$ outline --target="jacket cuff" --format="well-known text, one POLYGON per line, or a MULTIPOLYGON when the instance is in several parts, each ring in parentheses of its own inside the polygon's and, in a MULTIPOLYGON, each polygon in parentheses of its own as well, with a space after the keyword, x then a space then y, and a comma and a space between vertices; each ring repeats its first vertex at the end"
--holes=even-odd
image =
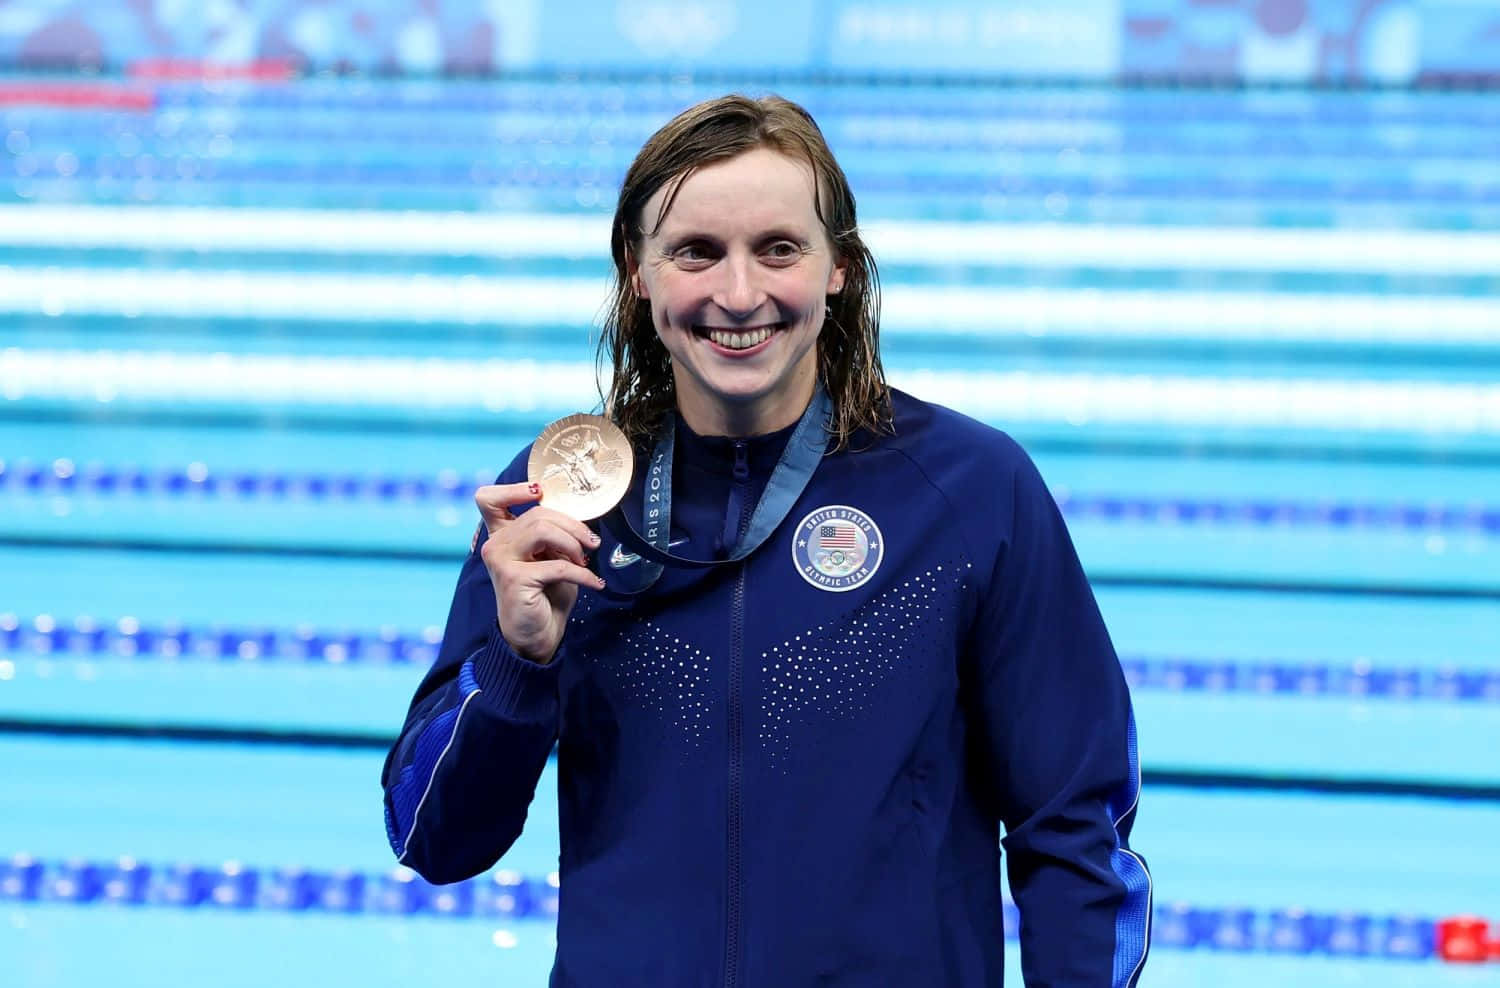
POLYGON ((523 658, 515 653, 496 626, 491 632, 487 644, 470 658, 474 680, 481 691, 479 701, 492 710, 514 720, 527 721, 544 720, 552 716, 558 701, 558 672, 563 654, 561 646, 548 664, 544 665, 523 658))

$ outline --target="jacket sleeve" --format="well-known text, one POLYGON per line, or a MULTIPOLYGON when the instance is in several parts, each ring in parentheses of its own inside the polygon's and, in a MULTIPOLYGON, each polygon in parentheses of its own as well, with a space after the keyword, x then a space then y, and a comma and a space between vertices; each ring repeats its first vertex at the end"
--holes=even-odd
MULTIPOLYGON (((562 648, 546 666, 515 655, 499 632, 493 588, 479 552, 486 536, 482 526, 460 573, 438 656, 417 690, 403 728, 387 756, 382 774, 387 835, 398 860, 434 883, 448 883, 476 875, 491 867, 518 837, 559 728, 558 669, 566 657, 562 648)), ((497 482, 509 482, 516 463, 497 482)))
POLYGON ((1128 845, 1141 785, 1135 727, 1127 685, 1095 600, 1057 506, 1029 458, 1015 446, 1016 466, 997 507, 1003 534, 985 598, 979 602, 973 645, 977 656, 984 739, 1005 837, 1010 885, 1021 915, 1022 968, 1026 985, 1059 988, 1136 985, 1148 950, 1152 889, 1145 863, 1128 845))

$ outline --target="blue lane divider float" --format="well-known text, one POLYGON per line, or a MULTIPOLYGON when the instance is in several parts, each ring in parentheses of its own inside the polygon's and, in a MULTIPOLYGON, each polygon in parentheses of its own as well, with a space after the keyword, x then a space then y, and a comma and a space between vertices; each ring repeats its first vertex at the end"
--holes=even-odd
MULTIPOLYGON (((493 481, 493 474, 462 475, 448 469, 434 476, 368 475, 284 472, 217 472, 198 462, 185 467, 147 470, 132 466, 88 464, 80 468, 65 458, 46 463, 0 460, 0 492, 94 496, 213 497, 268 500, 412 502, 471 502, 475 488, 493 481)), ((1500 506, 1477 503, 1264 499, 1228 499, 1095 495, 1056 491, 1055 498, 1066 515, 1076 518, 1163 523, 1376 529, 1500 536, 1500 506)))
MULTIPOLYGON (((405 867, 381 873, 293 868, 251 868, 233 862, 218 866, 145 863, 129 858, 116 861, 42 860, 21 854, 0 862, 0 901, 83 905, 154 906, 199 909, 316 912, 352 915, 556 920, 560 882, 556 873, 539 879, 503 869, 447 886, 433 886, 405 867)), ((1152 927, 1152 946, 1178 949, 1422 960, 1435 955, 1435 921, 1428 917, 1308 912, 1297 908, 1260 910, 1170 904, 1156 907, 1152 927)), ((1021 919, 1014 903, 1004 903, 1006 936, 1016 940, 1021 919)))
MULTIPOLYGON (((1265 99, 1248 112, 1242 90, 1123 91, 1124 99, 1103 100, 1048 82, 968 89, 902 75, 861 77, 859 86, 820 88, 817 102, 833 124, 844 114, 884 113, 929 118, 1032 120, 1047 112, 1049 119, 1132 121, 1146 123, 1220 122, 1234 113, 1279 135, 1288 124, 1313 122, 1323 127, 1368 127, 1371 123, 1482 124, 1498 119, 1493 107, 1459 87, 1458 96, 1433 105, 1432 100, 1446 94, 1439 88, 1417 107, 1396 91, 1388 100, 1380 94, 1334 95, 1260 93, 1265 99), (1052 97, 1041 104, 1038 93, 1052 97)), ((677 112, 687 102, 719 94, 728 83, 721 77, 685 82, 681 77, 628 72, 578 81, 553 79, 518 87, 444 82, 441 88, 414 92, 395 85, 365 91, 308 81, 286 86, 218 89, 193 81, 154 86, 160 106, 213 109, 228 105, 242 110, 275 112, 298 108, 325 111, 390 111, 540 114, 557 121, 583 115, 591 122, 612 123, 632 114, 663 115, 677 112)), ((773 74, 795 86, 802 73, 773 74)))
POLYGON ((393 663, 427 665, 435 660, 443 629, 434 625, 417 632, 405 632, 389 626, 373 631, 327 631, 305 626, 293 628, 235 628, 213 625, 144 625, 131 616, 101 623, 87 616, 61 623, 49 615, 39 615, 25 622, 13 614, 0 614, 0 654, 86 658, 193 659, 252 662, 279 660, 324 663, 393 663))
POLYGON ((142 469, 132 465, 117 467, 91 463, 79 468, 65 458, 44 464, 28 461, 0 462, 0 489, 36 494, 129 495, 160 497, 191 496, 281 500, 365 500, 386 501, 471 500, 476 486, 493 482, 493 474, 465 477, 454 471, 443 471, 434 477, 350 475, 283 472, 216 472, 197 462, 182 468, 142 469))
POLYGON ((1500 665, 1489 669, 1440 666, 1435 668, 1382 666, 1363 660, 1348 664, 1304 663, 1268 660, 1246 661, 1124 655, 1120 661, 1131 688, 1193 693, 1246 693, 1288 696, 1335 696, 1397 700, 1432 700, 1500 702, 1500 665))
POLYGON ((0 862, 0 901, 217 908, 239 910, 263 909, 354 914, 502 917, 515 919, 554 918, 557 912, 558 884, 556 874, 540 880, 498 870, 485 876, 446 886, 432 886, 405 867, 382 873, 365 873, 349 870, 320 871, 300 868, 248 868, 233 862, 218 866, 179 864, 147 864, 128 858, 115 861, 42 861, 24 854, 0 862))
MULTIPOLYGON (((1212 174, 1179 176, 1131 175, 1113 178, 1062 175, 986 174, 919 175, 869 172, 852 176, 863 196, 979 197, 990 195, 1029 197, 1060 195, 1079 200, 1155 199, 1169 203, 1185 198, 1254 203, 1269 199, 1308 203, 1437 204, 1479 208, 1500 203, 1500 183, 1472 180, 1434 181, 1419 177, 1371 177, 1350 181, 1316 176, 1227 178, 1212 174)), ((223 161, 199 160, 190 178, 171 171, 158 177, 162 187, 183 186, 197 190, 206 184, 236 185, 245 183, 400 185, 412 188, 446 188, 467 184, 534 191, 619 188, 625 173, 625 165, 555 164, 542 168, 525 161, 480 177, 469 163, 440 164, 366 163, 353 172, 343 162, 256 163, 227 159, 223 161)), ((137 180, 136 167, 112 155, 68 161, 0 158, 0 180, 42 181, 57 180, 76 185, 137 180)))
POLYGON ((1239 953, 1262 952, 1297 955, 1319 955, 1420 960, 1435 956, 1436 921, 1425 917, 1394 915, 1382 916, 1357 913, 1315 913, 1295 908, 1264 911, 1234 908, 1203 908, 1182 904, 1169 904, 1155 908, 1152 926, 1152 947, 1199 949, 1239 953))
MULTIPOLYGON (((390 626, 373 631, 332 631, 306 626, 291 628, 253 628, 177 624, 145 625, 132 616, 105 623, 86 616, 63 621, 45 613, 25 620, 13 614, 0 613, 0 655, 84 659, 181 660, 428 665, 435 659, 443 630, 436 625, 411 633, 390 626)), ((1187 693, 1231 693, 1500 703, 1500 663, 1488 668, 1386 666, 1363 660, 1347 663, 1295 662, 1122 654, 1121 665, 1132 688, 1187 693)))
MULTIPOLYGON (((438 131, 422 124, 332 116, 301 124, 276 118, 244 117, 227 126, 208 113, 187 117, 172 135, 178 145, 226 134, 234 141, 325 143, 347 147, 381 143, 407 144, 419 141, 424 148, 510 147, 529 150, 545 140, 558 147, 591 148, 602 131, 606 147, 628 157, 650 133, 648 126, 623 123, 571 107, 551 110, 547 125, 533 124, 523 116, 500 120, 494 130, 462 129, 438 131)), ((1028 134, 1024 146, 1028 151, 1092 150, 1124 155, 1200 154, 1208 147, 1225 156, 1327 156, 1367 164, 1378 154, 1386 167, 1417 163, 1424 152, 1396 147, 1374 135, 1366 120, 1340 129, 1326 123, 1315 131, 1292 133, 1280 128, 1294 120, 1288 116, 1259 129, 1207 138, 1196 132, 1070 132, 1028 134)), ((844 155, 860 152, 948 153, 1015 151, 1016 137, 986 130, 976 119, 969 131, 950 130, 935 140, 929 127, 919 131, 901 124, 914 111, 901 111, 888 130, 872 133, 835 115, 824 128, 844 155)), ((144 144, 161 139, 153 128, 133 128, 116 116, 77 114, 19 122, 11 128, 35 144, 68 143, 76 150, 136 137, 144 144)), ((1446 120, 1420 118, 1417 122, 1431 126, 1467 126, 1474 129, 1463 144, 1449 144, 1442 149, 1444 159, 1492 161, 1500 154, 1500 143, 1483 137, 1488 120, 1482 115, 1449 114, 1446 120)), ((1028 113, 996 112, 989 119, 1010 122, 1036 116, 1028 113)), ((679 107, 674 103, 660 111, 668 116, 679 107)), ((1118 112, 1107 119, 1122 119, 1118 112)))

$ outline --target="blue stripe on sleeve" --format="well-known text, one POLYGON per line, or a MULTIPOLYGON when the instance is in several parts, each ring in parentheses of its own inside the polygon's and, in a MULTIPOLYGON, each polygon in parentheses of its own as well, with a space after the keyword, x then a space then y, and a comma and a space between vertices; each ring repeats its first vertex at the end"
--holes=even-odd
POLYGON ((1115 920, 1115 950, 1112 981, 1113 988, 1129 988, 1134 985, 1146 958, 1149 943, 1152 891, 1150 875, 1142 859, 1126 847, 1121 836, 1121 825, 1129 830, 1128 820, 1134 815, 1140 793, 1141 773, 1137 749, 1136 728, 1132 710, 1129 717, 1128 732, 1129 781, 1109 803, 1109 811, 1115 825, 1115 847, 1110 856, 1110 865, 1125 887, 1125 897, 1115 920))
POLYGON ((408 841, 415 828, 417 817, 435 776, 439 764, 456 736, 458 722, 469 701, 479 690, 470 661, 465 661, 460 669, 459 684, 464 701, 460 706, 445 711, 430 722, 418 737, 411 761, 401 768, 397 781, 391 788, 386 813, 386 823, 389 842, 398 859, 404 858, 408 841))
POLYGON ((1111 866, 1126 886, 1126 896, 1116 920, 1116 942, 1112 983, 1115 988, 1128 988, 1136 984, 1136 978, 1145 959, 1149 937, 1151 890, 1150 877, 1141 859, 1129 850, 1117 849, 1111 855, 1111 866))
POLYGON ((480 689, 475 674, 473 660, 469 659, 461 665, 458 682, 461 695, 466 698, 480 689))

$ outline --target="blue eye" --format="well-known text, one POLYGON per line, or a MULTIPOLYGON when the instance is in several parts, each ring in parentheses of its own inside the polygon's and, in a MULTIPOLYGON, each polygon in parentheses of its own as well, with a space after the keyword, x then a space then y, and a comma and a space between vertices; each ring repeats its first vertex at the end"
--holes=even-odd
POLYGON ((781 261, 792 261, 801 255, 802 251, 800 246, 790 241, 783 240, 771 243, 764 249, 764 254, 774 260, 781 261))
POLYGON ((711 260, 712 256, 705 244, 697 243, 688 243, 675 248, 670 252, 673 259, 685 262, 701 262, 711 260))

